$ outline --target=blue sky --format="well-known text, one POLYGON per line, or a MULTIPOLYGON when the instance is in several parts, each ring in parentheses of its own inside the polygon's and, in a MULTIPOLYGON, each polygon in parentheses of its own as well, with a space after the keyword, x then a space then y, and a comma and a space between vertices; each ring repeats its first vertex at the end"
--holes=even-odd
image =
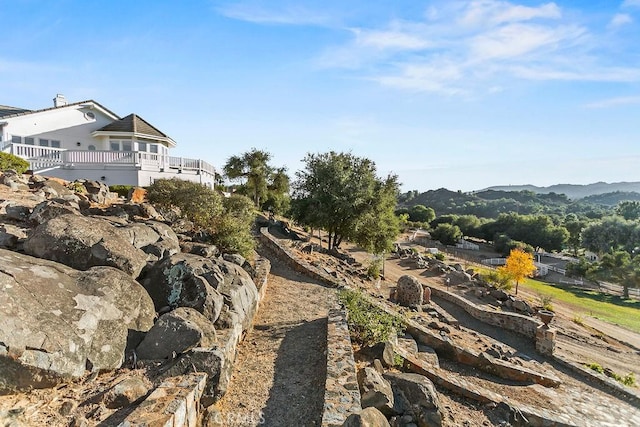
POLYGON ((380 174, 397 173, 405 191, 445 188, 468 191, 495 185, 640 181, 640 0, 608 1, 417 1, 394 0, 254 1, 145 1, 0 0, 0 15, 5 24, 0 39, 0 104, 37 109, 51 106, 55 93, 62 93, 72 102, 92 98, 122 116, 135 112, 179 142, 174 155, 201 158, 219 167, 231 156, 256 148, 272 153, 274 166, 287 166, 291 176, 302 167, 306 152, 345 151, 374 160, 380 174))

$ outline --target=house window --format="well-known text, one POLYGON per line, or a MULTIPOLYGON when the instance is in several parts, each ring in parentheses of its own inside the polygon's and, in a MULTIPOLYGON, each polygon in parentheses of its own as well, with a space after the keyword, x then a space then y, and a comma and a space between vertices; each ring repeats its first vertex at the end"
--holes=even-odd
POLYGON ((22 142, 22 138, 23 137, 19 136, 12 135, 11 141, 12 143, 16 143, 21 144, 22 142))
POLYGON ((132 151, 132 142, 130 141, 122 141, 122 151, 132 151))
POLYGON ((95 151, 96 149, 97 148, 93 145, 90 145, 87 147, 88 151, 95 151))
POLYGON ((32 137, 25 137, 24 140, 25 141, 24 143, 28 145, 35 145, 34 138, 32 137))
POLYGON ((153 153, 157 154, 158 152, 158 145, 156 144, 150 144, 150 152, 153 153))
POLYGON ((49 140, 47 139, 40 138, 39 141, 39 145, 42 146, 49 146, 49 140))
POLYGON ((120 151, 120 146, 119 141, 111 141, 110 144, 110 150, 113 151, 120 151))
POLYGON ((54 148, 60 148, 61 146, 61 142, 58 140, 51 140, 51 147, 54 148))
POLYGON ((143 142, 138 142, 138 150, 142 152, 146 152, 147 150, 147 143, 143 142))

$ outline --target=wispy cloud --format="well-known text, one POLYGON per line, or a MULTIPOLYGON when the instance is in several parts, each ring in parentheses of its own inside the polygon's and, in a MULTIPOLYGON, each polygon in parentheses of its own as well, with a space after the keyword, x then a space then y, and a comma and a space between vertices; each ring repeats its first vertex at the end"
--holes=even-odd
MULTIPOLYGON (((634 19, 630 13, 617 13, 608 21, 598 21, 584 12, 566 11, 553 1, 532 6, 519 5, 516 0, 434 0, 424 13, 403 18, 396 16, 391 21, 372 20, 356 25, 338 25, 339 18, 330 19, 329 6, 324 8, 316 4, 317 9, 289 2, 255 3, 259 0, 248 0, 240 3, 233 3, 220 9, 221 13, 233 18, 263 24, 316 25, 333 26, 343 31, 344 42, 325 47, 317 54, 315 62, 321 68, 348 69, 359 77, 384 85, 411 91, 424 91, 450 95, 485 93, 491 88, 507 90, 513 79, 544 81, 640 82, 640 65, 630 56, 621 62, 618 49, 626 41, 617 39, 617 29, 632 23, 634 19)), ((620 7, 640 6, 640 0, 625 0, 620 7)))
POLYGON ((327 25, 332 19, 330 15, 317 10, 306 7, 297 3, 275 4, 277 3, 269 4, 268 6, 258 2, 237 2, 217 7, 217 12, 230 18, 260 24, 287 25, 297 25, 301 26, 306 25, 327 25))
POLYGON ((633 18, 628 14, 622 13, 618 13, 613 16, 613 17, 609 23, 609 27, 612 28, 617 28, 625 25, 630 24, 633 22, 633 18))
POLYGON ((611 108, 614 107, 628 105, 636 105, 640 104, 640 96, 629 96, 627 97, 621 97, 611 98, 590 103, 585 105, 586 108, 595 109, 611 108))

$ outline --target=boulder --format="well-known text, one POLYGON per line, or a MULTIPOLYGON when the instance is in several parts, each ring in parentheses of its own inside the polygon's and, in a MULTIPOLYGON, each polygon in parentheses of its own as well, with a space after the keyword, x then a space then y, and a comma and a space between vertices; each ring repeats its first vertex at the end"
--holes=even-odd
POLYGON ((433 383, 426 377, 418 374, 410 373, 386 373, 383 377, 390 382, 394 393, 394 410, 399 414, 403 414, 412 415, 417 422, 418 426, 423 427, 441 426, 442 420, 442 415, 439 400, 433 383))
POLYGON ((517 311, 522 313, 529 314, 533 313, 534 311, 533 309, 526 301, 517 299, 513 301, 512 308, 517 311))
POLYGON ((430 304, 431 302, 431 288, 427 286, 423 286, 423 297, 422 304, 430 304))
POLYGON ((185 242, 181 244, 181 252, 188 253, 210 258, 216 257, 219 253, 218 248, 214 245, 204 243, 194 242, 185 242))
POLYGON ((31 213, 31 210, 27 206, 17 205, 12 204, 6 206, 5 209, 6 215, 8 218, 20 221, 26 221, 31 213))
POLYGON ((415 356, 420 360, 433 366, 437 368, 439 367, 439 361, 438 356, 434 349, 430 347, 425 345, 419 344, 418 347, 418 352, 415 356))
POLYGON ((160 239, 160 235, 150 227, 148 225, 141 223, 132 223, 120 228, 120 231, 129 238, 129 242, 135 247, 139 249, 151 244, 155 243, 160 239))
POLYGON ((27 238, 26 232, 22 228, 9 224, 0 224, 0 247, 3 247, 11 249, 15 248, 19 241, 23 240, 27 238))
POLYGON ((342 425, 342 427, 391 427, 385 416, 377 409, 372 407, 364 408, 359 414, 353 414, 349 415, 342 425))
POLYGON ((103 401, 106 407, 110 409, 118 409, 129 405, 139 400, 147 394, 152 387, 140 377, 132 377, 122 380, 106 392, 103 397, 103 401))
POLYGON ((416 277, 408 275, 403 275, 398 281, 395 296, 397 303, 408 307, 421 305, 423 300, 423 287, 416 277))
POLYGON ((357 378, 361 394, 361 404, 363 408, 373 407, 388 415, 394 415, 393 409, 394 405, 393 396, 393 392, 390 384, 374 368, 366 367, 358 372, 357 378))
POLYGON ((0 248, 0 373, 0 392, 23 389, 49 387, 63 380, 82 376, 87 368, 96 371, 119 368, 123 362, 128 334, 149 330, 152 326, 155 313, 151 299, 142 287, 128 275, 112 267, 93 267, 86 271, 79 271, 55 262, 39 259, 0 248))
POLYGON ((147 255, 142 251, 131 244, 127 234, 105 221, 97 218, 88 218, 83 216, 66 214, 51 219, 38 226, 24 243, 24 249, 26 253, 37 257, 59 262, 81 270, 100 265, 115 267, 129 274, 133 277, 137 277, 146 263, 147 255))
POLYGON ((467 283, 472 281, 472 277, 467 273, 463 271, 451 271, 446 275, 446 279, 450 280, 448 281, 449 285, 453 286, 458 285, 463 283, 467 283))
POLYGON ((80 215, 79 208, 66 203, 62 203, 57 201, 50 200, 42 202, 35 206, 28 220, 41 224, 53 218, 63 215, 69 214, 80 215))
POLYGON ((216 331, 211 321, 194 309, 186 307, 180 307, 170 312, 163 314, 145 336, 142 342, 138 346, 136 350, 138 359, 164 359, 174 355, 183 353, 195 347, 213 347, 216 342, 216 331))
POLYGON ((166 307, 174 308, 181 307, 192 307, 213 322, 217 320, 225 301, 224 297, 218 288, 225 279, 217 261, 195 255, 179 253, 165 258, 151 267, 147 273, 142 283, 149 293, 158 311, 166 307))

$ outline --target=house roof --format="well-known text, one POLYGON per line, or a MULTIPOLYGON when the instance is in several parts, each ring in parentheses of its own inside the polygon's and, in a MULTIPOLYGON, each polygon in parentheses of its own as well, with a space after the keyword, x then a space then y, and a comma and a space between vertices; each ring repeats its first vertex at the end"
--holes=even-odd
POLYGON ((102 135, 125 134, 130 134, 135 136, 148 137, 166 142, 170 146, 175 146, 176 144, 174 140, 142 118, 135 114, 131 114, 125 117, 108 124, 92 133, 93 136, 102 135))
POLYGON ((21 108, 2 105, 0 105, 0 118, 6 117, 7 116, 11 116, 18 115, 30 112, 32 110, 23 109, 21 108))
POLYGON ((163 138, 168 138, 168 136, 142 118, 135 114, 131 114, 113 122, 97 130, 99 132, 122 132, 142 134, 163 138))
POLYGON ((45 108, 46 109, 33 110, 29 110, 15 107, 5 106, 0 105, 0 118, 8 118, 25 115, 38 113, 57 109, 80 105, 87 104, 92 104, 98 107, 103 110, 110 115, 117 119, 121 118, 118 115, 106 108, 97 102, 92 100, 79 101, 81 102, 70 103, 62 106, 45 108))

